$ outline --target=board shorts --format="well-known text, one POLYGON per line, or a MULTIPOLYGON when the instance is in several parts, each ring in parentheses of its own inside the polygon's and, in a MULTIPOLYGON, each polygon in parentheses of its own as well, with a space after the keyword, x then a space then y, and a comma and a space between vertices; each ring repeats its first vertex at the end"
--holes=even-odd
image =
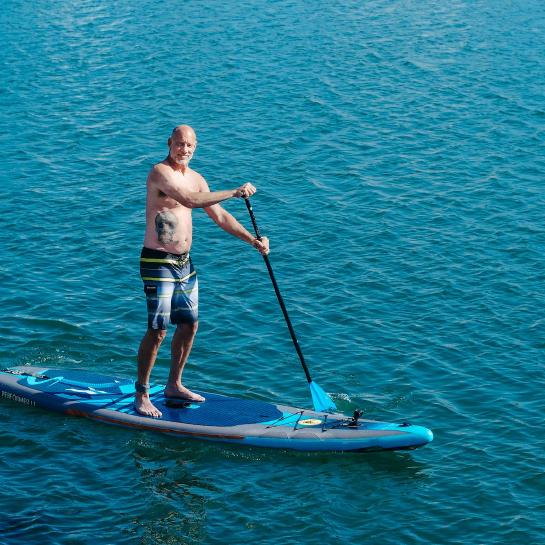
POLYGON ((140 263, 140 274, 144 284, 144 290, 146 295, 148 315, 148 327, 157 330, 166 330, 169 324, 194 324, 198 319, 198 285, 197 274, 188 253, 182 254, 174 254, 144 247, 141 252, 140 263))

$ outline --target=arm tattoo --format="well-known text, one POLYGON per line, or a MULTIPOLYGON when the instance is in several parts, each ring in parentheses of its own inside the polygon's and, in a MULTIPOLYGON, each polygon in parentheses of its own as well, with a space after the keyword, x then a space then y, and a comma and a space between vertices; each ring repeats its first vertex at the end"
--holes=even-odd
POLYGON ((175 240, 176 228, 178 224, 178 218, 171 212, 167 210, 158 213, 155 218, 155 226, 158 238, 161 243, 169 243, 178 242, 175 240))

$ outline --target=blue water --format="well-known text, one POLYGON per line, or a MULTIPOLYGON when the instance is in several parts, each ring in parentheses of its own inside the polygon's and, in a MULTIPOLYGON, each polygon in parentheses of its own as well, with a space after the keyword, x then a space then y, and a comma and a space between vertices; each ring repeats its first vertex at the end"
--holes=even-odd
MULTIPOLYGON (((433 428, 435 441, 415 452, 341 456, 288 454, 231 448, 124 430, 30 408, 5 400, 0 403, 0 544, 213 544, 218 543, 309 544, 347 543, 396 544, 545 544, 544 367, 544 279, 545 10, 541 1, 340 1, 317 5, 303 0, 214 2, 7 1, 0 12, 0 137, 2 197, 0 201, 0 365, 70 366, 133 376, 137 346, 145 328, 145 303, 138 273, 138 259, 144 228, 145 177, 151 165, 165 157, 168 133, 177 123, 190 123, 198 132, 199 148, 192 164, 216 190, 251 181, 259 188, 253 202, 258 223, 271 240, 271 260, 314 378, 348 414, 360 406, 368 419, 407 420, 433 428)), ((195 388, 309 407, 310 396, 260 255, 216 227, 202 211, 195 211, 194 259, 201 278, 201 326, 186 373, 187 383, 195 388)), ((165 344, 154 371, 154 380, 166 380, 169 356, 165 344)), ((250 227, 243 202, 230 200, 225 207, 250 227)))

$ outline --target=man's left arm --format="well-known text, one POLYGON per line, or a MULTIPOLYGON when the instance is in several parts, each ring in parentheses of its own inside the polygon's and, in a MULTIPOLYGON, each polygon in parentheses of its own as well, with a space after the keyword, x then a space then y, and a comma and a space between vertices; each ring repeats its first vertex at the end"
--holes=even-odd
POLYGON ((263 255, 267 255, 269 252, 269 241, 267 237, 263 237, 259 240, 248 231, 237 221, 235 217, 218 204, 204 208, 204 209, 211 219, 221 228, 232 235, 250 244, 255 248, 263 255))

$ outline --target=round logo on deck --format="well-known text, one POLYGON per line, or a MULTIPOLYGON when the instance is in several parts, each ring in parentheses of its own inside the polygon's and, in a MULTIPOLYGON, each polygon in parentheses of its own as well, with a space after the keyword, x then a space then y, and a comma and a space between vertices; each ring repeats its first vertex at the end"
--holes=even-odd
POLYGON ((299 420, 298 424, 306 426, 309 426, 318 425, 322 423, 322 420, 318 419, 307 419, 303 420, 299 420))

